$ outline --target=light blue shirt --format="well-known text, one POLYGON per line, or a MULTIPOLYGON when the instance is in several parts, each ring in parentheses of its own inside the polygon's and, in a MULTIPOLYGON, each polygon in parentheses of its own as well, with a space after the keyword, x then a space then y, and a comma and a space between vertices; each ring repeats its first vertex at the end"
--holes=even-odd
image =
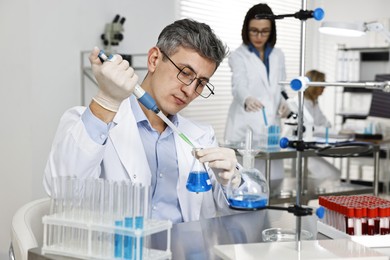
MULTIPOLYGON (((136 99, 132 95, 129 99, 133 113, 135 117, 140 135, 143 143, 150 169, 152 174, 151 183, 152 202, 151 203, 151 218, 156 219, 170 220, 174 223, 183 222, 181 210, 178 199, 177 190, 177 182, 179 177, 179 173, 176 149, 174 137, 172 129, 168 127, 160 134, 157 130, 153 129, 136 99)), ((82 120, 90 137, 96 142, 103 145, 107 139, 109 131, 114 125, 114 123, 106 124, 92 114, 88 106, 82 116, 82 120)), ((177 116, 171 116, 170 119, 177 127, 177 116)))

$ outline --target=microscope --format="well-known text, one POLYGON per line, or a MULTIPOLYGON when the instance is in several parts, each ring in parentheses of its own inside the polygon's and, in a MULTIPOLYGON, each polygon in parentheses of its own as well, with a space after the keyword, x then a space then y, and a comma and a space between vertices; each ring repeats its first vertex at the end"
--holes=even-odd
POLYGON ((124 37, 122 33, 124 30, 123 25, 126 19, 125 17, 120 17, 120 15, 116 15, 114 19, 111 23, 107 23, 105 27, 104 33, 100 36, 106 49, 110 49, 111 46, 118 46, 120 41, 122 41, 124 37))

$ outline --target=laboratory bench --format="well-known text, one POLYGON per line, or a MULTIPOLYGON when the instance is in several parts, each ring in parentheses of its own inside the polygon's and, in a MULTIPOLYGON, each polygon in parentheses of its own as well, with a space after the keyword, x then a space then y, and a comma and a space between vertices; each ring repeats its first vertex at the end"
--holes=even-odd
MULTIPOLYGON (((172 259, 186 260, 219 259, 214 249, 214 245, 222 245, 244 243, 242 244, 262 242, 262 231, 267 228, 276 227, 291 229, 295 229, 296 217, 292 214, 285 211, 264 209, 256 211, 240 211, 236 214, 190 222, 179 223, 172 226, 171 233, 171 243, 172 259)), ((301 217, 302 221, 302 228, 312 233, 316 239, 328 239, 321 234, 317 234, 317 217, 313 216, 301 217)), ((48 254, 42 255, 40 247, 29 250, 28 260, 45 260, 49 259, 56 260, 66 260, 74 258, 48 254)), ((165 232, 155 234, 151 236, 151 248, 165 250, 167 245, 166 236, 165 232)))
MULTIPOLYGON (((297 251, 297 241, 283 242, 263 242, 262 231, 269 228, 276 227, 295 230, 297 219, 293 214, 284 211, 269 209, 255 211, 241 211, 236 214, 190 222, 174 224, 171 230, 171 245, 172 259, 189 260, 250 259, 319 259, 323 258, 330 259, 360 259, 389 259, 390 252, 389 248, 383 248, 376 250, 363 246, 349 239, 332 239, 322 234, 317 232, 317 216, 307 216, 301 217, 301 228, 313 234, 313 240, 302 240, 299 244, 301 249, 297 251), (312 257, 317 254, 323 255, 320 257, 312 257), (243 253, 241 258, 236 255, 243 253)), ((63 260, 76 259, 62 256, 47 254, 43 255, 40 248, 29 249, 28 260, 63 260)), ((151 247, 153 248, 165 250, 167 245, 166 236, 163 232, 151 236, 151 247)))
MULTIPOLYGON (((370 156, 373 160, 374 170, 374 176, 372 186, 361 185, 349 182, 350 181, 345 182, 329 183, 329 185, 318 188, 320 186, 318 182, 307 177, 308 176, 307 165, 307 161, 311 157, 315 157, 319 156, 314 149, 308 149, 301 152, 303 165, 302 170, 303 189, 301 196, 301 203, 304 204, 310 200, 315 199, 322 195, 343 195, 366 194, 371 194, 378 195, 379 191, 379 182, 378 178, 379 174, 379 161, 381 153, 380 143, 366 143, 372 146, 372 152, 370 156)), ((293 159, 293 170, 296 169, 297 150, 289 148, 285 149, 275 148, 270 149, 259 149, 259 153, 256 155, 256 159, 265 160, 265 176, 269 183, 269 187, 271 187, 271 160, 288 159, 293 159)), ((270 199, 270 204, 289 203, 294 202, 296 194, 295 192, 296 186, 296 178, 287 176, 283 179, 282 184, 277 185, 275 190, 271 190, 270 199)), ((344 153, 347 154, 353 154, 361 152, 364 148, 356 146, 349 146, 345 147, 337 147, 331 148, 326 151, 327 153, 336 154, 344 153)), ((235 145, 225 146, 236 150, 239 156, 238 149, 235 145)))

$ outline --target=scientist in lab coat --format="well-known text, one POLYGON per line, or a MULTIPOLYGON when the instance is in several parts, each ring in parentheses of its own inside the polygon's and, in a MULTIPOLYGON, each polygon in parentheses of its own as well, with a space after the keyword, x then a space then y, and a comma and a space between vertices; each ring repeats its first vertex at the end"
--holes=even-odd
MULTIPOLYGON (((304 105, 305 109, 304 113, 308 113, 312 120, 312 125, 314 125, 314 132, 320 132, 324 133, 326 128, 330 128, 331 124, 330 122, 323 113, 319 105, 319 97, 323 94, 324 88, 323 86, 317 87, 309 86, 304 92, 304 105)), ((308 166, 309 176, 320 181, 319 185, 325 186, 330 184, 334 185, 334 183, 339 183, 341 176, 341 171, 332 164, 325 159, 321 157, 314 157, 308 159, 308 166)), ((325 73, 314 69, 306 72, 305 76, 312 82, 325 82, 326 78, 325 73)))
POLYGON ((234 172, 237 161, 234 150, 218 147, 212 127, 195 122, 181 116, 179 112, 197 98, 208 98, 214 94, 214 88, 209 80, 226 55, 226 47, 214 33, 208 25, 188 19, 183 19, 174 22, 163 29, 158 38, 157 44, 149 50, 147 58, 148 72, 141 87, 152 96, 160 110, 191 140, 195 146, 205 148, 197 154, 200 161, 207 165, 213 189, 207 192, 193 193, 186 190, 186 183, 193 159, 191 146, 184 141, 152 111, 147 109, 132 95, 138 79, 133 69, 120 55, 111 55, 103 64, 98 57, 99 50, 96 46, 89 57, 93 73, 100 89, 88 107, 75 107, 65 112, 60 121, 45 170, 44 185, 47 192, 51 194, 51 179, 57 176, 72 175, 81 178, 93 177, 115 180, 129 180, 134 183, 140 183, 151 186, 152 198, 151 218, 169 220, 175 223, 213 217, 218 215, 231 213, 224 195, 224 189, 234 172))
MULTIPOLYGON (((267 19, 256 19, 255 15, 260 14, 269 15, 273 15, 271 8, 266 4, 260 3, 250 8, 245 17, 242 28, 242 37, 243 43, 229 56, 229 62, 232 72, 232 91, 233 99, 229 109, 224 138, 226 143, 239 143, 245 140, 246 133, 248 125, 252 130, 254 143, 259 140, 262 129, 265 125, 261 109, 265 109, 268 125, 280 125, 280 118, 287 116, 290 112, 286 103, 282 98, 281 91, 284 89, 277 83, 286 79, 285 60, 283 52, 279 49, 275 47, 277 34, 276 29, 275 20, 267 19)), ((271 166, 271 179, 275 180, 279 180, 283 178, 283 160, 273 160, 271 166)), ((255 163, 264 172, 264 161, 255 163)))
MULTIPOLYGON (((305 130, 303 136, 304 141, 316 141, 315 135, 325 136, 325 129, 332 127, 330 122, 323 113, 319 105, 319 97, 323 94, 324 88, 323 86, 309 86, 303 93, 304 98, 303 103, 303 125, 305 126, 305 130)), ((308 165, 309 177, 317 182, 317 186, 321 186, 334 185, 339 183, 341 176, 341 171, 323 157, 310 157, 308 160, 308 165)), ((305 76, 312 82, 325 82, 326 78, 325 73, 314 69, 306 72, 305 76)), ((298 94, 288 100, 291 110, 298 115, 298 94)), ((297 129, 295 125, 292 129, 290 126, 290 131, 286 130, 285 136, 292 135, 293 129, 297 129)))

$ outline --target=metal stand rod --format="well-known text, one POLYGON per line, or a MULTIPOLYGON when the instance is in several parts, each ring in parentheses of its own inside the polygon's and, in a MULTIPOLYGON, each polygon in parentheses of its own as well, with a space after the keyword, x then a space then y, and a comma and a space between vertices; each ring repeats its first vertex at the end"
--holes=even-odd
MULTIPOLYGON (((301 206, 302 182, 303 173, 302 168, 302 152, 298 150, 297 155, 297 181, 296 186, 297 184, 296 191, 297 194, 296 199, 296 204, 298 207, 301 206)), ((300 51, 300 76, 305 76, 305 54, 306 22, 305 20, 301 20, 300 51)), ((298 116, 298 140, 302 142, 303 130, 303 92, 299 91, 298 94, 298 109, 299 107, 298 116)), ((300 216, 297 216, 296 221, 296 249, 299 253, 301 250, 301 221, 302 221, 300 216)), ((302 5, 301 9, 306 11, 307 4, 306 0, 302 0, 302 5)))
MULTIPOLYGON (((310 82, 306 83, 307 86, 318 87, 340 87, 338 86, 347 87, 359 88, 372 89, 379 89, 388 91, 390 87, 390 81, 386 81, 384 82, 363 82, 359 83, 347 82, 310 82)), ((289 85, 291 82, 284 81, 280 81, 279 84, 284 85, 289 85)))
POLYGON ((379 165, 380 153, 380 149, 377 147, 375 147, 375 149, 373 153, 374 159, 374 177, 373 181, 374 189, 374 196, 378 196, 379 190, 379 165))
MULTIPOLYGON (((270 174, 271 170, 271 159, 267 159, 266 162, 265 167, 266 177, 266 181, 267 179, 269 189, 271 189, 271 172, 270 174)), ((268 203, 269 205, 269 200, 268 203)))

